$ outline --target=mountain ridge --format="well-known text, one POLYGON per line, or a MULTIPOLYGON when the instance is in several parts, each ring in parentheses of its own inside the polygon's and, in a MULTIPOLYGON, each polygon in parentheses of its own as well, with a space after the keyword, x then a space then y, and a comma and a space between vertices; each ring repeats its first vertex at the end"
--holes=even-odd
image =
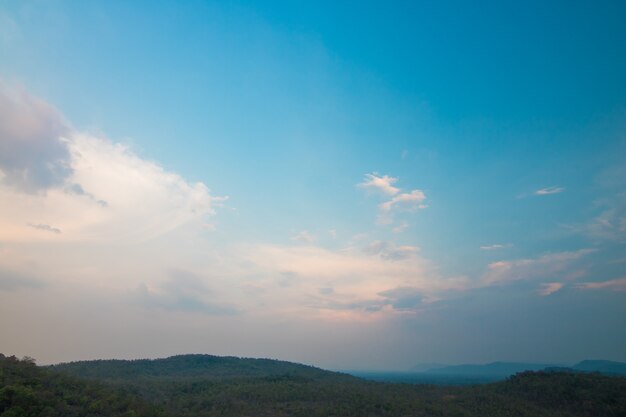
MULTIPOLYGON (((626 363, 606 360, 596 360, 583 360, 573 365, 569 366, 556 364, 515 362, 497 361, 484 364, 472 364, 446 365, 416 372, 416 373, 438 375, 480 376, 507 377, 521 372, 532 371, 552 370, 556 369, 583 372, 598 372, 603 374, 616 375, 626 375, 626 363)), ((412 367, 408 372, 414 372, 412 367)))
POLYGON ((112 359, 77 361, 48 365, 48 368, 83 378, 112 380, 163 377, 218 379, 285 376, 316 379, 333 377, 338 378, 352 377, 347 374, 325 370, 309 365, 273 359, 261 358, 251 358, 231 356, 219 356, 207 354, 183 354, 164 358, 148 359, 112 359))

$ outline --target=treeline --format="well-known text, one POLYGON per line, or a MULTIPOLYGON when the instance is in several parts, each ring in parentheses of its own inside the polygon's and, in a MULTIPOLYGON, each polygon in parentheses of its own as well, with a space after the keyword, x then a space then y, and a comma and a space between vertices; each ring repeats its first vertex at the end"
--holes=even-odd
POLYGON ((141 399, 118 387, 109 386, 93 381, 82 380, 36 366, 34 360, 27 358, 20 360, 13 356, 8 357, 0 354, 0 417, 88 417, 92 416, 131 417, 157 417, 166 415, 157 407, 141 399))
POLYGON ((287 362, 251 359, 223 358, 205 355, 184 355, 161 360, 76 362, 43 369, 36 367, 33 362, 2 357, 0 416, 16 416, 79 415, 83 416, 154 415, 177 417, 242 416, 356 416, 360 417, 389 416, 437 416, 480 417, 499 416, 539 417, 558 416, 587 417, 595 416, 626 417, 626 378, 568 372, 525 372, 498 383, 460 387, 383 383, 368 381, 342 374, 287 362), (15 392, 16 387, 28 390, 28 394, 7 396, 7 392, 15 392))

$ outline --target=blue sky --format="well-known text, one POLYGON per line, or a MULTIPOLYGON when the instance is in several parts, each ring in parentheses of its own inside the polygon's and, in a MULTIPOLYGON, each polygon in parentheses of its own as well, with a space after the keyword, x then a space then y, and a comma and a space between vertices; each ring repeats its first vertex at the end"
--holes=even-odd
POLYGON ((626 8, 621 2, 431 3, 336 2, 83 2, 0 1, 0 140, 0 301, 0 327, 12 340, 0 342, 0 352, 31 355, 47 362, 93 357, 131 357, 193 352, 277 357, 337 368, 408 368, 418 362, 482 362, 494 360, 575 361, 593 356, 626 361, 626 75, 626 8))

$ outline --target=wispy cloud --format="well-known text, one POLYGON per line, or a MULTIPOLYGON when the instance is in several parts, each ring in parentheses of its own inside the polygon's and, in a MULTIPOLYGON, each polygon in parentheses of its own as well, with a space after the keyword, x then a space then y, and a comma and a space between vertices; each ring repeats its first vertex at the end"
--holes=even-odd
POLYGON ((419 252, 419 248, 415 246, 403 245, 397 245, 393 242, 381 241, 372 241, 362 250, 369 255, 378 255, 384 259, 397 260, 406 259, 415 256, 419 252))
POLYGON ((552 282, 548 283, 541 283, 540 288, 537 292, 540 296, 548 296, 560 290, 564 287, 564 284, 559 282, 552 282))
POLYGON ((587 224, 582 228, 583 232, 594 239, 605 240, 626 240, 626 193, 620 193, 597 204, 603 210, 587 224))
POLYGON ((409 193, 405 193, 399 194, 395 196, 390 200, 381 204, 379 207, 384 212, 389 212, 399 207, 422 208, 426 208, 426 206, 421 204, 426 198, 424 192, 420 190, 414 190, 409 193))
POLYGON ((383 224, 389 224, 393 222, 393 212, 400 210, 409 210, 424 209, 428 207, 428 206, 422 202, 427 199, 423 191, 417 189, 407 193, 402 193, 395 196, 390 200, 380 204, 379 209, 378 223, 383 224))
MULTIPOLYGON (((393 186, 398 180, 398 178, 387 176, 380 176, 375 173, 370 174, 366 174, 363 182, 356 185, 360 188, 378 190, 381 194, 392 197, 388 200, 383 202, 378 205, 379 214, 377 218, 377 223, 382 224, 389 224, 393 223, 393 216, 396 211, 413 211, 417 209, 424 209, 429 206, 423 203, 426 199, 425 193, 421 190, 417 189, 403 193, 400 188, 393 186)), ((398 228, 396 232, 401 232, 403 228, 398 228)))
POLYGON ((291 240, 297 242, 310 244, 315 242, 315 236, 314 236, 309 232, 305 230, 302 230, 291 237, 291 240))
POLYGON ((398 188, 392 185, 397 182, 398 178, 391 177, 386 175, 381 176, 377 173, 365 174, 365 179, 360 183, 356 186, 367 190, 371 190, 379 192, 383 194, 392 196, 396 194, 401 190, 398 188))
POLYGON ((511 244, 491 244, 493 245, 488 245, 480 246, 480 249, 486 251, 490 251, 502 249, 511 247, 513 245, 511 244))
POLYGON ((512 282, 521 280, 554 278, 558 276, 570 279, 579 276, 579 271, 572 268, 574 262, 595 251, 594 249, 583 249, 576 251, 562 252, 546 254, 536 258, 511 260, 494 262, 489 264, 487 272, 482 279, 483 285, 491 285, 512 282))
POLYGON ((405 231, 409 226, 409 223, 407 222, 403 222, 398 225, 392 228, 392 231, 395 233, 401 233, 405 231))
POLYGON ((582 283, 577 285, 576 288, 584 290, 601 290, 622 291, 626 291, 626 276, 625 278, 603 281, 582 283))
POLYGON ((45 224, 36 224, 28 223, 27 226, 28 226, 35 229, 49 232, 57 234, 61 234, 61 230, 55 227, 45 224))
POLYGON ((534 195, 542 196, 556 194, 560 193, 566 190, 565 189, 564 187, 551 186, 553 187, 548 187, 537 190, 534 193, 534 195))

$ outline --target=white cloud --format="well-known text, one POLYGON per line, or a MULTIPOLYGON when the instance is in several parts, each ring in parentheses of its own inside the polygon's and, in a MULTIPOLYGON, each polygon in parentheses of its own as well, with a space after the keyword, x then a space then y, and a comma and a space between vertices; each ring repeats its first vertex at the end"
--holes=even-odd
POLYGON ((418 256, 418 248, 396 245, 390 242, 373 242, 363 249, 353 248, 335 251, 316 246, 292 247, 264 245, 238 249, 238 253, 247 254, 249 271, 241 271, 239 275, 264 278, 250 278, 262 291, 255 294, 255 300, 271 307, 274 312, 319 316, 335 319, 361 319, 371 314, 386 315, 396 313, 388 291, 400 288, 411 288, 413 298, 418 292, 421 297, 432 297, 439 292, 465 289, 468 281, 463 277, 441 277, 430 262, 418 256), (289 278, 289 285, 284 285, 285 273, 289 278))
POLYGON ((412 207, 425 208, 428 206, 421 205, 419 204, 427 198, 423 192, 423 191, 415 189, 409 193, 404 193, 397 195, 390 200, 383 203, 379 206, 381 210, 385 212, 389 212, 394 209, 402 206, 407 207, 412 207))
POLYGON ((536 292, 541 296, 547 296, 552 294, 562 289, 564 285, 563 283, 557 282, 551 282, 549 283, 542 283, 539 290, 536 292))
POLYGON ((176 174, 165 170, 156 163, 140 158, 125 146, 87 134, 72 132, 66 143, 70 156, 71 174, 64 179, 66 187, 49 188, 46 193, 22 193, 20 189, 0 185, 0 237, 5 240, 38 240, 42 239, 110 241, 114 242, 137 241, 153 238, 176 228, 195 219, 201 221, 204 216, 212 214, 215 206, 221 204, 225 198, 211 197, 206 186, 201 183, 189 183, 176 174), (43 234, 42 230, 64 232, 43 234))
POLYGON ((576 286, 578 289, 587 290, 602 290, 602 289, 614 291, 626 291, 626 277, 624 278, 604 281, 594 282, 590 282, 582 283, 576 286))
POLYGON ((391 196, 396 194, 401 190, 391 185, 398 181, 398 178, 391 177, 386 175, 380 177, 376 172, 371 174, 366 174, 364 179, 362 183, 357 184, 357 187, 380 192, 380 193, 391 196))
POLYGON ((566 189, 562 187, 551 186, 553 187, 548 187, 540 189, 535 191, 534 194, 540 196, 555 194, 563 192, 566 189))
MULTIPOLYGON (((400 189, 391 185, 398 181, 398 178, 387 176, 380 176, 375 173, 365 175, 365 180, 361 183, 357 184, 358 188, 373 189, 378 191, 387 196, 392 196, 392 198, 378 205, 379 214, 377 220, 378 224, 392 224, 394 212, 399 211, 412 211, 418 209, 424 209, 429 206, 422 203, 427 198, 422 190, 416 189, 406 193, 401 193, 400 189)), ((398 231, 402 231, 401 227, 398 231)))
POLYGON ((166 171, 159 164, 139 157, 127 147, 87 133, 77 132, 68 127, 59 113, 49 105, 21 90, 10 90, 0 85, 0 222, 0 238, 4 240, 89 240, 117 242, 148 239, 162 234, 193 220, 213 213, 213 208, 222 202, 223 198, 211 197, 206 186, 201 183, 189 183, 175 173, 166 171))

